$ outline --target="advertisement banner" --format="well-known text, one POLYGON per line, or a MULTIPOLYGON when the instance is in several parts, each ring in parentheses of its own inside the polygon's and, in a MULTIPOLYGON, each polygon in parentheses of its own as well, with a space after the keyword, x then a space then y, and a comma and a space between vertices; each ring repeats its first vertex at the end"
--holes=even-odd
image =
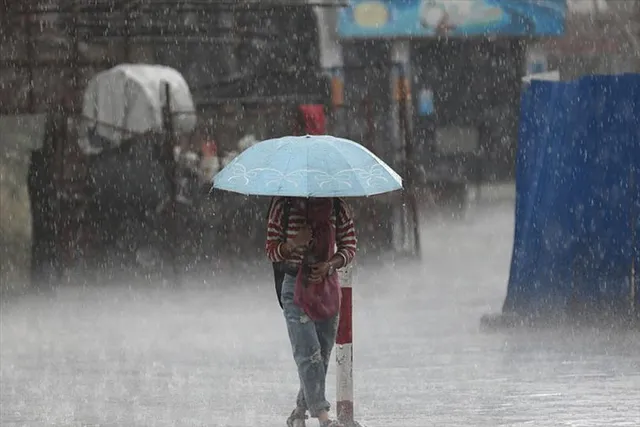
POLYGON ((566 0, 350 0, 349 5, 340 11, 338 31, 341 38, 386 38, 447 36, 455 37, 501 35, 508 36, 560 36, 564 34, 567 9, 566 0))

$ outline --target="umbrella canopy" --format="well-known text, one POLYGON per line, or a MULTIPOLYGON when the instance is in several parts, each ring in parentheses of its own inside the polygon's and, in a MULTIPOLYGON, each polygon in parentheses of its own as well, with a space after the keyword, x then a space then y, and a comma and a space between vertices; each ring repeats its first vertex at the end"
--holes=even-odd
POLYGON ((370 196, 402 189, 402 178, 380 159, 363 146, 350 140, 324 135, 307 135, 298 137, 290 136, 262 141, 243 152, 213 178, 213 188, 249 195, 300 197, 349 197, 370 196))

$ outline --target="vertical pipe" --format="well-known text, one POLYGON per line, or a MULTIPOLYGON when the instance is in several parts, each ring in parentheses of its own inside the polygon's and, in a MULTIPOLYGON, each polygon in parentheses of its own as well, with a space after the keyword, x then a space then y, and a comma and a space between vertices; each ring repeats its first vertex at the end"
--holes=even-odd
POLYGON ((341 67, 334 67, 331 71, 331 98, 332 106, 336 109, 344 107, 344 79, 342 73, 341 67))
POLYGON ((69 137, 68 123, 65 109, 63 111, 54 113, 53 147, 54 165, 52 173, 52 179, 54 190, 53 196, 55 205, 54 212, 54 221, 55 227, 54 234, 55 242, 54 246, 56 250, 54 257, 55 266, 56 282, 59 283, 63 276, 65 268, 65 241, 63 243, 66 218, 63 211, 64 203, 62 199, 62 188, 64 183, 65 155, 66 142, 69 137))
POLYGON ((336 136, 347 136, 347 132, 345 128, 345 102, 344 79, 342 67, 333 67, 331 70, 331 104, 332 108, 331 112, 332 122, 332 133, 336 136))
POLYGON ((375 132, 375 123, 373 115, 374 114, 371 96, 369 92, 367 94, 362 102, 364 106, 364 109, 366 121, 366 126, 365 147, 370 150, 374 150, 375 132))
POLYGON ((400 67, 398 94, 400 131, 403 137, 404 153, 404 168, 406 187, 403 192, 406 198, 406 204, 408 211, 405 215, 408 216, 411 228, 413 244, 413 255, 419 259, 421 256, 421 247, 419 231, 419 221, 417 204, 415 192, 415 156, 409 120, 409 101, 410 97, 408 77, 404 67, 400 67))
POLYGON ((28 101, 30 114, 36 114, 34 86, 34 68, 37 62, 35 48, 35 44, 33 30, 33 21, 36 14, 28 13, 25 17, 27 43, 26 44, 27 50, 28 72, 29 84, 28 101))
POLYGON ((10 11, 10 7, 9 2, 2 2, 0 5, 0 20, 1 24, 0 31, 0 37, 7 37, 7 34, 9 34, 11 29, 10 27, 10 23, 13 24, 9 17, 10 11))
POLYGON ((352 290, 353 264, 344 267, 340 272, 342 299, 340 313, 339 324, 336 339, 336 358, 337 374, 336 411, 338 420, 345 426, 354 425, 353 382, 353 358, 352 335, 352 290))
POLYGON ((124 36, 123 40, 124 46, 124 61, 128 63, 131 61, 131 28, 133 17, 132 11, 131 9, 131 5, 127 5, 125 13, 124 32, 124 36))
POLYGON ((70 60, 71 71, 70 75, 71 85, 69 92, 63 95, 62 106, 62 120, 64 124, 64 137, 60 139, 61 164, 60 171, 60 194, 64 196, 59 205, 61 209, 61 221, 60 234, 63 246, 62 255, 62 268, 64 272, 68 271, 75 263, 78 249, 76 245, 78 232, 78 228, 76 220, 79 216, 75 199, 76 192, 73 186, 74 177, 66 178, 66 172, 77 167, 78 159, 73 157, 71 138, 75 136, 70 128, 71 119, 77 112, 78 104, 78 92, 80 77, 79 65, 80 61, 79 38, 79 15, 78 4, 74 3, 71 10, 72 15, 71 30, 72 52, 70 60))
POLYGON ((166 215, 166 247, 171 257, 172 266, 176 282, 180 281, 177 262, 177 250, 176 203, 177 189, 176 176, 177 166, 174 151, 176 145, 171 108, 171 101, 170 84, 165 82, 164 87, 160 89, 164 91, 165 97, 165 104, 163 108, 163 127, 164 133, 163 150, 165 178, 169 186, 169 198, 170 198, 166 215))
POLYGON ((71 93, 72 100, 72 112, 75 113, 78 105, 78 93, 80 76, 79 67, 80 58, 79 35, 79 31, 78 27, 79 23, 79 15, 78 4, 74 1, 72 12, 72 41, 73 45, 72 62, 72 95, 71 93))

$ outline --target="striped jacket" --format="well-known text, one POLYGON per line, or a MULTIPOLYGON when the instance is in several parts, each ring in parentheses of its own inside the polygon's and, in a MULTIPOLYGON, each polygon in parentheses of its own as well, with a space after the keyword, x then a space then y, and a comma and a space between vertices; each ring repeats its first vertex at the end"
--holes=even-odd
MULTIPOLYGON (((302 258, 298 255, 290 259, 284 259, 280 250, 284 240, 284 234, 282 228, 282 224, 285 201, 285 197, 279 197, 274 200, 268 215, 268 226, 266 243, 265 247, 268 258, 273 262, 280 262, 285 261, 295 263, 300 263, 302 258)), ((335 212, 331 216, 331 221, 336 229, 336 242, 337 250, 336 254, 343 257, 346 265, 350 263, 355 256, 357 245, 357 241, 354 223, 350 210, 344 200, 340 199, 340 207, 336 223, 335 212)), ((292 201, 290 206, 287 235, 287 240, 293 239, 297 234, 306 221, 305 214, 296 202, 292 201)))

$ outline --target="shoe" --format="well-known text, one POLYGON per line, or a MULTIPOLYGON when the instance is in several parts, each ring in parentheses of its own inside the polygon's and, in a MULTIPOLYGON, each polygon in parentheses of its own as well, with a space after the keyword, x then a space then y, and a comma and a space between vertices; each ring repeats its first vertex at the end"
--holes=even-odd
POLYGON ((337 421, 333 420, 328 420, 320 423, 320 427, 342 427, 344 426, 337 421))
POLYGON ((287 427, 306 427, 306 421, 307 417, 305 412, 301 412, 300 409, 294 409, 291 414, 286 421, 287 427))

